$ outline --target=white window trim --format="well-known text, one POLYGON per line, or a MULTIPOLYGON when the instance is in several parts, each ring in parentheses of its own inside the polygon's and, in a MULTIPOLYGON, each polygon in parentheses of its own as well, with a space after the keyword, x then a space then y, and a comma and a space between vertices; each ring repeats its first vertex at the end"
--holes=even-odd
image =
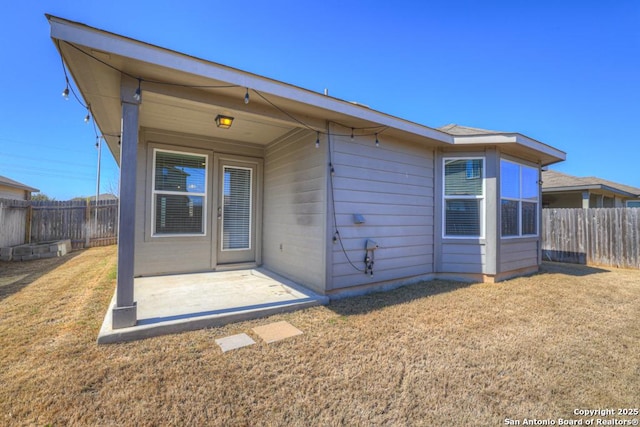
MULTIPOLYGON (((538 191, 535 202, 536 204, 536 234, 523 234, 522 230, 523 226, 522 217, 522 202, 534 203, 531 199, 522 198, 522 189, 523 183, 522 174, 523 166, 528 168, 535 169, 534 167, 529 165, 504 158, 500 158, 500 169, 502 173, 501 166, 502 161, 517 165, 519 172, 519 190, 520 198, 504 197, 502 195, 502 181, 503 177, 501 172, 500 175, 500 193, 499 197, 500 215, 500 233, 501 239, 517 239, 538 237, 540 233, 540 207, 541 203, 540 192, 538 191), (519 202, 518 215, 518 234, 505 236, 502 235, 502 200, 514 201, 519 202)), ((538 168, 538 179, 539 181, 540 172, 538 168)))
POLYGON ((640 206, 630 206, 631 203, 640 203, 640 199, 635 199, 633 200, 627 200, 625 203, 625 207, 628 208, 639 208, 640 206))
POLYGON ((222 227, 220 227, 220 233, 224 233, 224 194, 224 172, 226 167, 245 170, 249 170, 250 176, 249 182, 250 186, 249 192, 250 196, 249 203, 249 248, 227 249, 224 248, 224 236, 221 236, 220 241, 220 250, 223 252, 232 252, 252 250, 253 244, 252 234, 253 228, 253 194, 254 188, 253 184, 254 174, 254 169, 250 167, 244 167, 227 164, 222 164, 222 186, 221 190, 222 194, 221 201, 221 215, 222 227))
POLYGON ((209 156, 205 154, 186 151, 171 150, 167 149, 153 148, 151 199, 151 237, 158 238, 194 237, 200 237, 207 236, 207 199, 209 175, 209 156), (190 193, 170 191, 160 191, 155 189, 156 169, 156 152, 162 152, 201 157, 205 158, 205 175, 204 182, 205 184, 204 193, 190 193), (156 194, 179 195, 184 195, 199 196, 203 197, 203 210, 202 214, 203 228, 203 233, 156 233, 156 194))
POLYGON ((446 239, 467 240, 471 239, 476 240, 481 240, 485 239, 486 198, 486 158, 483 156, 458 156, 454 157, 443 157, 442 162, 442 221, 442 238, 446 239), (451 160, 482 160, 482 195, 480 196, 467 195, 461 196, 446 196, 446 179, 445 175, 446 171, 446 162, 451 160), (464 235, 446 235, 446 200, 454 200, 456 199, 464 200, 473 199, 478 199, 481 201, 480 206, 480 236, 464 235))

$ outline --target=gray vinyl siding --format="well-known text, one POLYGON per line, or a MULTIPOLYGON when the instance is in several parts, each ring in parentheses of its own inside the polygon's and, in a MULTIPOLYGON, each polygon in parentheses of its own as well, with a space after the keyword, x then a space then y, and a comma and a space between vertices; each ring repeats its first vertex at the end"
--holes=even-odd
MULTIPOLYGON (((332 289, 336 290, 433 273, 434 231, 433 201, 434 193, 433 149, 414 144, 381 137, 380 147, 376 147, 374 137, 359 137, 352 141, 347 137, 333 137, 333 164, 336 172, 333 178, 335 210, 336 220, 345 251, 340 244, 329 241, 332 263, 332 289), (375 240, 381 247, 375 251, 374 277, 359 272, 350 264, 349 259, 359 270, 364 270, 365 243, 367 239, 375 240), (355 224, 353 218, 355 213, 363 215, 365 224, 355 224)), ((333 217, 329 223, 333 229, 333 217)))
POLYGON ((215 169, 213 153, 241 155, 261 158, 265 149, 252 145, 243 145, 193 136, 153 130, 143 130, 140 135, 138 149, 136 202, 136 223, 134 275, 138 276, 209 271, 215 268, 216 231, 212 213, 216 202, 216 192, 214 186, 215 169), (151 209, 151 191, 154 147, 178 151, 192 152, 208 155, 206 227, 206 235, 191 237, 151 237, 152 214, 151 209))
POLYGON ((441 245, 442 263, 441 272, 448 273, 466 273, 464 274, 484 273, 486 264, 486 245, 477 241, 467 243, 463 241, 455 241, 447 240, 441 245))
POLYGON ((280 140, 269 145, 265 151, 264 180, 263 240, 263 265, 268 269, 316 291, 325 293, 325 235, 327 203, 326 196, 326 142, 319 148, 315 149, 316 133, 301 130, 292 132, 280 140))
POLYGON ((536 266, 538 265, 538 238, 526 238, 524 239, 501 239, 500 256, 500 272, 508 272, 514 270, 536 266))

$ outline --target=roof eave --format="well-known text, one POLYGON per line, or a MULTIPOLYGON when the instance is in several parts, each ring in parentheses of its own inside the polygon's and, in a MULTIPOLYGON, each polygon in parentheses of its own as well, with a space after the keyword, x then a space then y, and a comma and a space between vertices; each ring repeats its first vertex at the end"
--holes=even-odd
POLYGON ((468 135, 454 136, 454 145, 492 144, 497 145, 505 145, 512 144, 539 152, 545 156, 545 160, 542 166, 546 166, 566 160, 566 153, 555 148, 518 133, 498 133, 494 134, 488 134, 468 135))
POLYGON ((453 144, 453 137, 444 132, 339 99, 244 71, 163 48, 47 14, 51 27, 51 38, 107 52, 159 66, 235 85, 248 87, 270 95, 285 98, 298 103, 331 111, 346 116, 375 123, 447 144, 453 144))

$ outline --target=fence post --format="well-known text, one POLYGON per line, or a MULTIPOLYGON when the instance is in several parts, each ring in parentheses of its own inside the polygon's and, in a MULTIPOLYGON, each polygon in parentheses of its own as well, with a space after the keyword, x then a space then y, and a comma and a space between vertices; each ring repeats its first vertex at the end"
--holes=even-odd
POLYGON ((91 235, 90 237, 91 231, 91 226, 90 203, 90 199, 88 198, 86 199, 85 216, 85 225, 83 228, 85 235, 85 249, 90 247, 91 235))
POLYGON ((29 201, 29 205, 27 206, 25 220, 25 238, 24 240, 26 244, 30 244, 31 242, 31 233, 32 211, 32 205, 30 199, 29 201))

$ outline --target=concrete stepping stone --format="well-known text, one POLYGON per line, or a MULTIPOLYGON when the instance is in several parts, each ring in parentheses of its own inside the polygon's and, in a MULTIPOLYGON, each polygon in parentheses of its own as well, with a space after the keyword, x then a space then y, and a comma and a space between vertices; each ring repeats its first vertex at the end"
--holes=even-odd
POLYGON ((267 343, 271 343, 302 334, 304 333, 286 321, 277 322, 256 327, 251 330, 267 343))
POLYGON ((255 341, 245 333, 240 334, 234 335, 227 337, 216 339, 215 338, 215 342, 219 345, 223 352, 225 352, 255 344, 255 341))

